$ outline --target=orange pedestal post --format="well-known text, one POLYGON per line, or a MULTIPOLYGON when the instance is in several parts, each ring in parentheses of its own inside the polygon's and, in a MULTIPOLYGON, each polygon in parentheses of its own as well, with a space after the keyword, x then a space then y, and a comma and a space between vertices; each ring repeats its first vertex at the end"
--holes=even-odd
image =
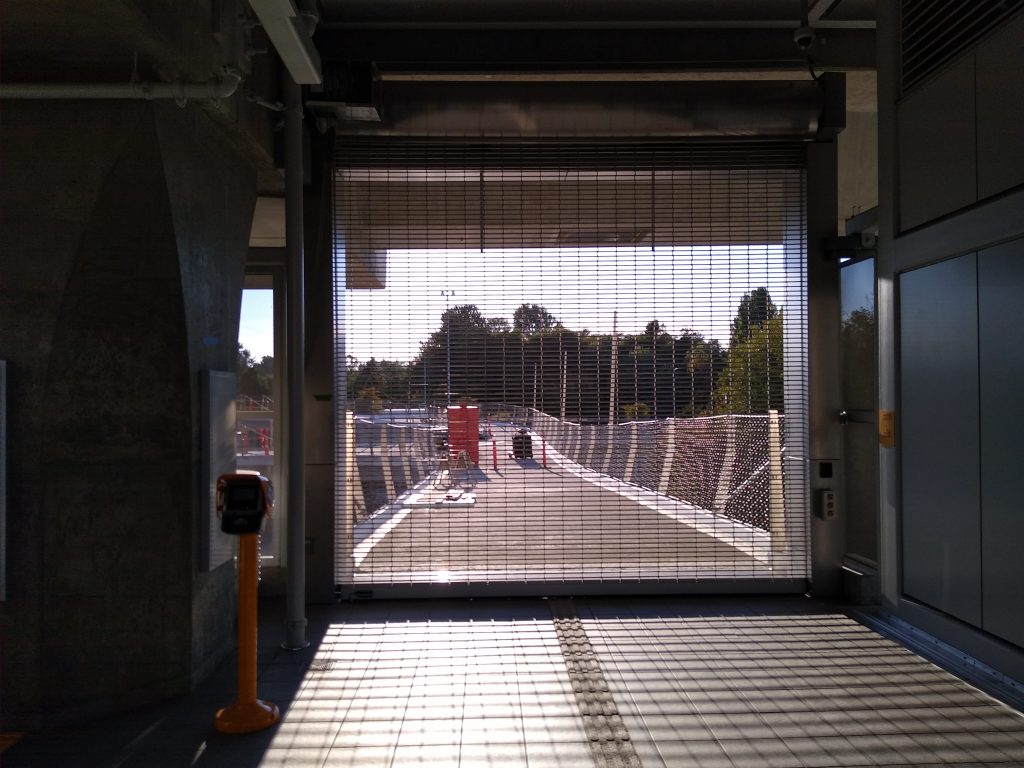
POLYGON ((238 593, 238 690, 236 703, 217 711, 214 724, 217 730, 226 733, 246 733, 264 729, 276 723, 280 717, 277 705, 257 699, 257 625, 258 533, 242 534, 239 543, 238 593))

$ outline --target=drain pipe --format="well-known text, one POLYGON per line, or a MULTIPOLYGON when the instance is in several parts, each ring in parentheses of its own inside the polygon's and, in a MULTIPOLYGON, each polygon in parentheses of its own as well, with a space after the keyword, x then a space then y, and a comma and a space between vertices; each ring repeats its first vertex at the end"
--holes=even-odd
POLYGON ((282 75, 285 111, 285 229, 287 268, 287 344, 288 486, 287 555, 286 640, 282 645, 286 650, 297 650, 307 647, 305 605, 305 509, 304 392, 305 388, 304 275, 303 154, 303 110, 300 87, 286 70, 282 75))
POLYGON ((73 83, 43 84, 0 84, 0 99, 41 99, 45 100, 76 99, 142 99, 146 100, 173 99, 181 103, 191 100, 216 100, 228 98, 234 94, 242 79, 241 73, 231 68, 226 68, 219 77, 212 78, 204 82, 133 82, 117 84, 73 83))

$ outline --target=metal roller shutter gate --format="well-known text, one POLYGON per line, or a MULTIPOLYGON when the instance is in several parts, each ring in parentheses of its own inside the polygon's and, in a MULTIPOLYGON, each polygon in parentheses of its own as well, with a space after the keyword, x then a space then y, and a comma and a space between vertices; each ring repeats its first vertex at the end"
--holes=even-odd
POLYGON ((808 574, 806 265, 803 153, 800 143, 754 141, 598 142, 479 142, 345 137, 338 142, 335 176, 335 309, 337 389, 336 576, 343 594, 562 594, 625 589, 640 591, 800 590, 808 574), (448 438, 449 407, 479 420, 477 460, 448 438), (522 454, 526 434, 533 457, 522 454))

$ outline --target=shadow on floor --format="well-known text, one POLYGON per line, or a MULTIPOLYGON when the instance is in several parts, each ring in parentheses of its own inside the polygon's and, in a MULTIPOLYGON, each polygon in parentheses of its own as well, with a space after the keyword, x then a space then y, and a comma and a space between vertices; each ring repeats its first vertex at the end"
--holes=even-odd
MULTIPOLYGON (((258 733, 239 735, 222 734, 213 728, 216 711, 236 700, 237 658, 233 652, 217 668, 213 674, 190 694, 172 700, 72 727, 25 735, 0 756, 2 768, 54 768, 58 766, 74 766, 78 768, 161 768, 165 766, 234 766, 244 768, 259 766, 280 725, 258 733)), ((258 696, 277 705, 283 714, 287 712, 302 686, 308 669, 333 618, 323 609, 310 611, 307 636, 310 646, 297 652, 280 648, 284 635, 284 603, 278 600, 261 601, 258 661, 258 696)))

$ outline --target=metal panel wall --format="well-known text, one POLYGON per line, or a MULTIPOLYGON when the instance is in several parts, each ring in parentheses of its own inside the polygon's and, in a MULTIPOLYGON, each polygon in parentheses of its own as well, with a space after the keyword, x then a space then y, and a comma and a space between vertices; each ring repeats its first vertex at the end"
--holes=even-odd
POLYGON ((1024 517, 1020 489, 1020 438, 1024 430, 1024 399, 1021 394, 1021 383, 1024 379, 1024 329, 1020 322, 1020 310, 1024 296, 1024 239, 979 253, 979 315, 982 543, 983 607, 983 628, 1019 645, 1024 645, 1024 614, 1020 592, 1024 579, 1024 560, 1021 556, 1021 544, 1024 540, 1024 517))
POLYGON ((979 495, 977 258, 972 254, 902 274, 900 279, 903 508, 902 524, 903 592, 909 596, 978 626, 981 622, 981 523, 978 511, 979 495))
POLYGON ((976 133, 974 108, 974 58, 970 57, 960 62, 898 104, 900 230, 907 230, 976 202, 976 133))
POLYGON ((977 66, 978 168, 978 194, 982 199, 1024 183, 1024 120, 1024 59, 1024 15, 1020 15, 1016 21, 979 47, 976 58, 977 66))

